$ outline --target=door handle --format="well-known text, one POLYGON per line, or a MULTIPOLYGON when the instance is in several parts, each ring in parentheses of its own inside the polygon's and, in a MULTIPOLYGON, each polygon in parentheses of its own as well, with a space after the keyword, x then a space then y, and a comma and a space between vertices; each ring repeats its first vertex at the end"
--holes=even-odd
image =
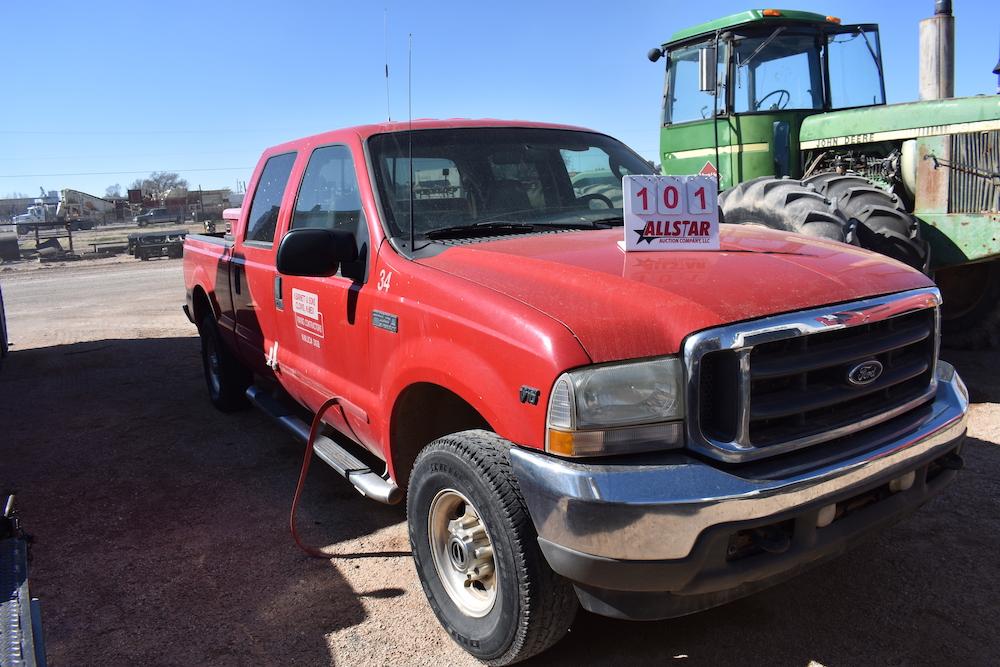
POLYGON ((282 278, 280 275, 276 275, 274 282, 274 296, 276 309, 283 310, 282 278))

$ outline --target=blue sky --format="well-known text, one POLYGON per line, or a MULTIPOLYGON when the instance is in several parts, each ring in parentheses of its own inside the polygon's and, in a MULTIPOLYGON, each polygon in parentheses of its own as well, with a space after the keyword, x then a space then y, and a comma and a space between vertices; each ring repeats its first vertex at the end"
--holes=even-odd
MULTIPOLYGON (((395 120, 406 118, 406 33, 413 32, 413 117, 499 117, 565 122, 592 127, 618 137, 649 158, 656 157, 663 66, 647 62, 645 53, 680 28, 755 6, 742 1, 686 2, 455 2, 268 2, 218 3, 177 1, 168 4, 136 2, 10 2, 0 9, 0 71, 6 93, 0 113, 0 195, 70 187, 102 195, 109 184, 126 184, 153 170, 176 170, 196 188, 232 187, 249 176, 261 150, 268 145, 333 128, 385 119, 386 109, 384 71, 383 8, 388 7, 391 112, 395 120)), ((880 23, 890 103, 915 99, 917 88, 917 22, 933 13, 933 0, 881 2, 800 0, 779 5, 839 15, 846 22, 880 23)), ((956 95, 995 94, 1000 16, 995 0, 956 0, 956 95)))

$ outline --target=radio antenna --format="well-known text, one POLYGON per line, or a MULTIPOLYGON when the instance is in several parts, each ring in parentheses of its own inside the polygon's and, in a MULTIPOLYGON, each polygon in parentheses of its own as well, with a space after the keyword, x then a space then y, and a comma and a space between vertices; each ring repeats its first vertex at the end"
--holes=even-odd
POLYGON ((389 58, 387 26, 388 14, 387 6, 384 10, 384 37, 385 59, 385 79, 386 93, 387 115, 387 122, 391 122, 390 93, 389 67, 388 62, 389 58))
POLYGON ((408 100, 408 155, 409 177, 409 215, 410 249, 411 253, 415 252, 414 213, 414 174, 412 158, 412 52, 412 33, 408 34, 408 86, 407 90, 408 100))

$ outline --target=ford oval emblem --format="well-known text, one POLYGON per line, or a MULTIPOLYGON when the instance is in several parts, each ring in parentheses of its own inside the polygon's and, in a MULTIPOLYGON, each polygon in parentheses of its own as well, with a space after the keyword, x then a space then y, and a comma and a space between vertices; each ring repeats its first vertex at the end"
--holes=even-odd
POLYGON ((882 375, 883 369, 882 363, 877 360, 868 360, 851 367, 847 374, 847 379, 849 383, 855 386, 865 386, 874 382, 882 375))

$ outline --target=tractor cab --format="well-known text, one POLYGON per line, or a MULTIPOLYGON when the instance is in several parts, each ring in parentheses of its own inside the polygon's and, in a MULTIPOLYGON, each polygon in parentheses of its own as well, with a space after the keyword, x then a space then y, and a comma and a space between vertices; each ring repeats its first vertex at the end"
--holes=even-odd
POLYGON ((767 9, 746 11, 678 32, 663 47, 649 52, 653 62, 665 55, 666 69, 663 102, 661 157, 665 173, 719 173, 722 189, 761 175, 801 177, 803 168, 799 159, 798 132, 803 118, 816 113, 886 104, 878 30, 874 24, 840 26, 839 19, 809 12, 767 9))

